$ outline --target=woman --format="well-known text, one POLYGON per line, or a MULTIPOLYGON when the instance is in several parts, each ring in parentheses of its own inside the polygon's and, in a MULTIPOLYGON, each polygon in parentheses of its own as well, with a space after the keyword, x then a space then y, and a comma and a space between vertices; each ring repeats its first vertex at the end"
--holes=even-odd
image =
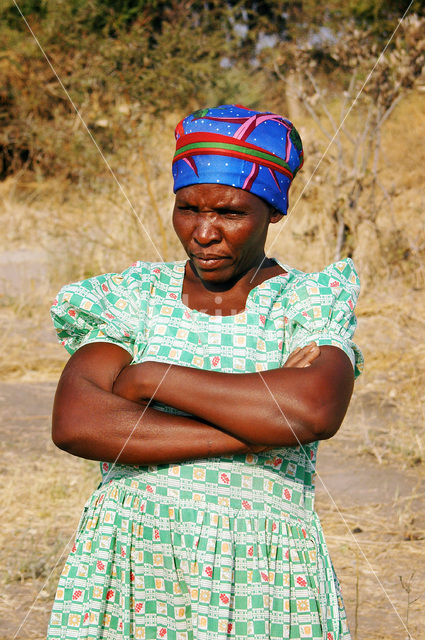
POLYGON ((94 638, 165 638, 176 640, 202 639, 349 638, 344 607, 314 507, 313 475, 318 440, 333 436, 342 422, 362 356, 351 340, 356 324, 353 311, 360 287, 351 260, 343 260, 317 273, 306 274, 265 256, 264 249, 269 224, 276 224, 287 211, 287 191, 302 162, 302 143, 291 122, 274 114, 256 112, 235 104, 192 113, 176 127, 177 148, 173 164, 175 203, 172 223, 189 259, 185 262, 151 264, 138 262, 122 274, 107 274, 64 287, 51 310, 61 343, 73 354, 59 381, 53 416, 54 443, 73 454, 101 461, 103 480, 86 505, 74 545, 59 583, 48 634, 49 639, 94 638))

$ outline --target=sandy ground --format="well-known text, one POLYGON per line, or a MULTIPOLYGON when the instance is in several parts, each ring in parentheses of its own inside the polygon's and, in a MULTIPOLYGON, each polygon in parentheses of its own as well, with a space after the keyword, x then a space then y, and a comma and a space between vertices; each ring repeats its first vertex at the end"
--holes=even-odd
MULTIPOLYGON (((406 625, 415 640, 425 639, 421 620, 425 619, 425 580, 423 560, 425 521, 425 486, 414 470, 402 470, 378 464, 375 458, 353 454, 344 439, 344 427, 334 439, 321 444, 317 478, 317 508, 322 520, 331 554, 342 585, 353 636, 363 640, 379 639, 404 640, 409 637, 406 625)), ((44 637, 58 573, 63 562, 84 501, 97 479, 96 464, 74 458, 56 449, 50 441, 50 416, 55 382, 32 383, 23 382, 0 384, 0 442, 4 465, 0 471, 8 497, 1 519, 9 529, 11 540, 0 552, 5 577, 1 580, 0 607, 0 638, 21 640, 44 637), (34 510, 17 518, 22 490, 33 493, 34 510), (45 490, 39 480, 47 468, 53 471, 48 479, 52 500, 41 495, 45 490)), ((354 406, 346 420, 354 420, 356 412, 354 406)))

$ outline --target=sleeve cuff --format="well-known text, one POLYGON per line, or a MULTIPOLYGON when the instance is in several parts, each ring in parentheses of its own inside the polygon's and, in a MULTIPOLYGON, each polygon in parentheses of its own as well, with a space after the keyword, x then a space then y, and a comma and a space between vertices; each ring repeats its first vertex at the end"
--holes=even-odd
POLYGON ((346 353, 353 367, 354 373, 356 378, 360 375, 363 369, 363 357, 359 348, 352 341, 348 341, 338 335, 334 335, 324 334, 323 332, 309 333, 304 333, 296 337, 291 345, 291 351, 294 351, 297 347, 301 348, 314 341, 319 346, 325 346, 325 345, 338 347, 346 353))
POLYGON ((70 338, 64 340, 63 345, 72 356, 79 348, 88 344, 99 342, 103 342, 115 344, 128 352, 133 359, 134 355, 134 350, 132 345, 125 343, 106 334, 102 330, 94 329, 82 337, 70 338))

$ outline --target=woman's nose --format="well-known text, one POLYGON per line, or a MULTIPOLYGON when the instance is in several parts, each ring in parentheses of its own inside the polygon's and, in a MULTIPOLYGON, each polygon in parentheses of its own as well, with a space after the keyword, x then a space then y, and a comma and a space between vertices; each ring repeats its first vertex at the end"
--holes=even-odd
POLYGON ((197 223, 194 232, 194 238, 196 242, 203 245, 207 245, 211 243, 220 242, 221 240, 221 233, 217 224, 216 218, 210 218, 206 216, 198 216, 197 223))

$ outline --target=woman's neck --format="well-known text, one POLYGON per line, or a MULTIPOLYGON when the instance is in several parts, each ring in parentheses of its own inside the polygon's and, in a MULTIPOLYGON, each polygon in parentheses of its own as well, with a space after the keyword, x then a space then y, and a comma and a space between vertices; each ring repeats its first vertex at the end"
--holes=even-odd
POLYGON ((186 265, 182 294, 184 304, 191 309, 195 309, 211 315, 232 315, 242 312, 246 307, 247 298, 251 290, 259 285, 264 281, 286 272, 275 260, 265 257, 259 265, 250 268, 236 279, 222 283, 205 282, 199 276, 188 261, 186 265))

